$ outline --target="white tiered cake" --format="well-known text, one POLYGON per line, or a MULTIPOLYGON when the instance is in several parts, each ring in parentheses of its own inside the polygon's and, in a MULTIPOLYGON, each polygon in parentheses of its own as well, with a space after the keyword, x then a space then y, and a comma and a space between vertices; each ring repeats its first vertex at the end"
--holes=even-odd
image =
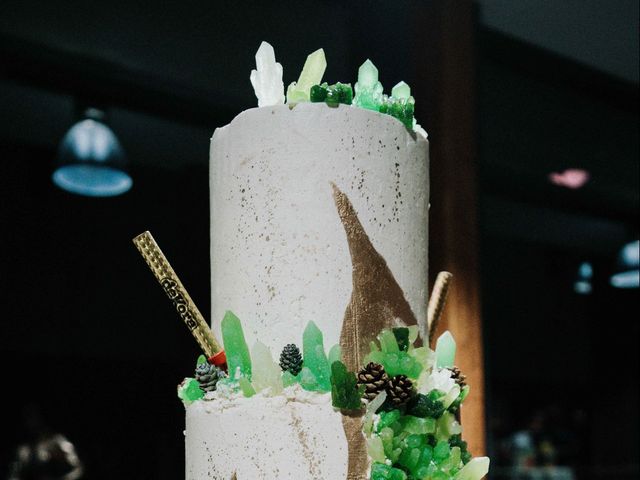
MULTIPOLYGON (((261 107, 244 111, 228 125, 214 132, 210 151, 211 285, 212 329, 208 327, 173 273, 146 240, 137 245, 205 353, 197 362, 195 378, 185 378, 177 390, 186 407, 186 480, 249 480, 478 480, 488 471, 488 458, 472 458, 461 436, 459 410, 470 389, 455 363, 455 342, 448 331, 439 338, 434 351, 429 347, 428 330, 437 323, 435 310, 427 307, 427 270, 429 186, 429 159, 427 135, 413 120, 414 99, 404 81, 396 85, 389 96, 383 95, 375 67, 369 60, 360 69, 354 95, 350 84, 320 84, 326 63, 321 49, 310 55, 297 83, 290 84, 285 105, 281 69, 269 44, 263 43, 256 56, 258 69, 250 75, 261 107), (215 337, 223 339, 223 352, 215 337)), ((431 306, 442 305, 443 296, 435 295, 431 306)))

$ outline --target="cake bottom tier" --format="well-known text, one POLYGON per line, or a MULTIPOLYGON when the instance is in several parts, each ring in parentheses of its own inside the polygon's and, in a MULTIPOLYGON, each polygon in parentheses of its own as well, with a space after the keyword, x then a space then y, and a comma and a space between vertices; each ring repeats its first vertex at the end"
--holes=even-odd
POLYGON ((286 389, 284 395, 269 397, 258 395, 248 398, 237 396, 225 398, 216 392, 186 407, 185 445, 186 449, 186 480, 214 479, 219 480, 329 480, 345 479, 347 475, 348 449, 342 422, 342 415, 332 407, 330 394, 319 394, 295 389, 286 389))

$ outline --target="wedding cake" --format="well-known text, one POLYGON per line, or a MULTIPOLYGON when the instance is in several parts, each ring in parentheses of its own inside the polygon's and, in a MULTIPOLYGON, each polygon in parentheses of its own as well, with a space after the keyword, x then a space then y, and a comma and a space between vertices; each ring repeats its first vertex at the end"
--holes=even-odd
POLYGON ((270 45, 263 43, 256 56, 257 68, 250 74, 260 107, 243 111, 227 126, 215 130, 210 147, 211 330, 213 337, 222 339, 224 354, 199 357, 193 378, 185 378, 177 390, 186 407, 186 479, 253 480, 480 479, 488 470, 488 458, 472 458, 462 439, 458 411, 470 388, 452 362, 456 344, 448 333, 429 349, 427 253, 428 249, 429 164, 427 133, 413 120, 413 98, 407 85, 401 82, 386 96, 370 60, 362 64, 356 85, 321 83, 326 63, 321 49, 309 56, 298 81, 290 85, 285 94, 281 68, 270 45))

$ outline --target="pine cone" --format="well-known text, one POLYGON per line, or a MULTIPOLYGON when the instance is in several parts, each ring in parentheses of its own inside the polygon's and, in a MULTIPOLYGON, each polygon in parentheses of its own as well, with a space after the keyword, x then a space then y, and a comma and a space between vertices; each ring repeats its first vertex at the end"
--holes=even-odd
POLYGON ((412 381, 408 379, 405 375, 397 375, 389 380, 386 387, 387 394, 387 398, 396 407, 404 405, 411 397, 414 393, 412 381))
POLYGON ((466 377, 461 371, 458 367, 454 366, 450 368, 450 369, 452 373, 451 378, 458 384, 461 389, 465 387, 466 385, 466 377))
POLYGON ((378 394, 386 388, 389 378, 382 365, 372 362, 370 362, 367 366, 361 369, 357 376, 359 385, 364 385, 365 387, 364 398, 370 401, 374 399, 378 394))
POLYGON ((216 386, 219 379, 226 377, 226 374, 219 368, 206 362, 197 365, 195 372, 195 378, 199 383, 201 389, 205 392, 213 391, 216 390, 216 386))
POLYGON ((282 352, 280 356, 280 360, 279 365, 283 371, 289 371, 293 376, 297 375, 301 371, 303 362, 301 354, 299 348, 294 344, 289 344, 284 347, 282 352))

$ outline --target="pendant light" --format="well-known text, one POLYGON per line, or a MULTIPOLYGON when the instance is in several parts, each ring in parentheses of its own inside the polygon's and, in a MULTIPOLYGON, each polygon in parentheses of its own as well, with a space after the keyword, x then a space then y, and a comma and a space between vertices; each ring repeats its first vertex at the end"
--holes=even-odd
POLYGON ((62 189, 75 194, 94 197, 110 197, 122 194, 129 190, 132 185, 132 179, 127 171, 127 159, 121 145, 113 131, 105 124, 105 115, 103 111, 95 108, 86 108, 83 113, 81 119, 70 128, 63 138, 58 149, 56 167, 52 177, 53 183, 62 189))

